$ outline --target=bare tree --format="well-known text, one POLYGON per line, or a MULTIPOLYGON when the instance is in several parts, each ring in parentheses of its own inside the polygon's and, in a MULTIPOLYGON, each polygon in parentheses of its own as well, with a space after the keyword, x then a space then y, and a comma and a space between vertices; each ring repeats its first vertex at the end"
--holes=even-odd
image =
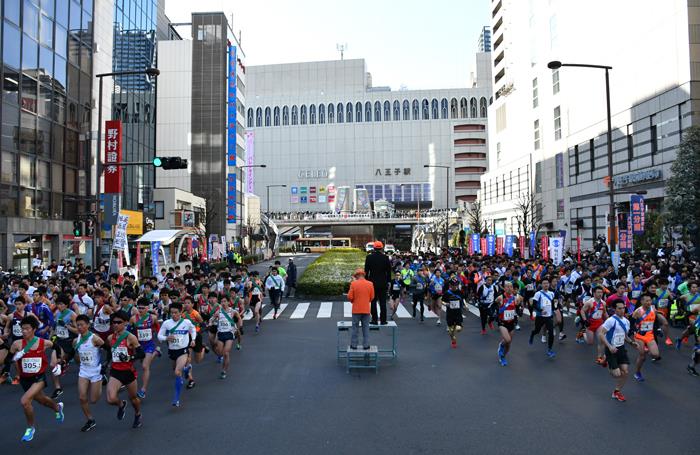
POLYGON ((536 202, 535 195, 529 191, 526 193, 522 194, 515 203, 516 218, 518 223, 518 233, 521 235, 526 235, 534 231, 537 237, 542 224, 542 214, 540 208, 536 202))
POLYGON ((486 230, 486 226, 483 217, 482 204, 478 201, 468 204, 467 203, 465 212, 466 212, 467 223, 471 230, 475 233, 481 233, 486 230))
POLYGON ((214 198, 206 197, 206 210, 204 224, 205 233, 207 238, 209 238, 209 235, 213 233, 212 230, 214 223, 218 213, 217 206, 216 202, 214 198))

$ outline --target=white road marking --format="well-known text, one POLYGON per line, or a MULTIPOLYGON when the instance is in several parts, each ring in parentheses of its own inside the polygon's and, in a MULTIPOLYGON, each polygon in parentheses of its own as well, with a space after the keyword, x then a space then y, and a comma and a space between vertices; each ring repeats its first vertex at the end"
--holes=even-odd
POLYGON ((321 302, 317 315, 317 318, 330 318, 332 310, 333 302, 321 302))
MULTIPOLYGON (((269 312, 263 317, 263 320, 269 320, 273 318, 274 312, 274 308, 271 308, 269 312)), ((281 304, 278 312, 277 313, 278 318, 280 315, 284 310, 287 306, 287 304, 281 304)), ((272 307, 272 304, 268 306, 272 307)))
POLYGON ((290 317, 290 319, 300 319, 304 318, 305 315, 309 308, 310 304, 311 303, 299 303, 295 309, 290 317))

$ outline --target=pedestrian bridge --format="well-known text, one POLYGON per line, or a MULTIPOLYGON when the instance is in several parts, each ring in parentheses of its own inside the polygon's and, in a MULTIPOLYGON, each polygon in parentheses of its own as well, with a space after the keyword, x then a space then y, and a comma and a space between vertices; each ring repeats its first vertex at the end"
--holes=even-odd
POLYGON ((412 225, 429 223, 433 221, 435 217, 422 217, 419 219, 415 217, 393 217, 387 218, 377 217, 373 217, 369 214, 355 214, 349 215, 337 214, 324 214, 302 219, 277 219, 273 217, 272 220, 279 228, 294 227, 307 227, 322 226, 345 225, 363 226, 386 225, 404 225, 408 224, 412 225))

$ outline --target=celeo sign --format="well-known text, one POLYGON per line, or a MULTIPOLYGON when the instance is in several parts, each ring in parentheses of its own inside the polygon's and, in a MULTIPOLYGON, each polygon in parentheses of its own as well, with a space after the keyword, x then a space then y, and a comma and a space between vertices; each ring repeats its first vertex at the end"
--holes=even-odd
POLYGON ((316 170, 300 170, 298 173, 298 179, 321 179, 328 178, 328 170, 322 169, 318 169, 316 170))
POLYGON ((623 175, 615 176, 613 178, 614 188, 620 188, 641 183, 658 180, 662 178, 663 174, 661 169, 653 169, 649 170, 639 171, 623 175))

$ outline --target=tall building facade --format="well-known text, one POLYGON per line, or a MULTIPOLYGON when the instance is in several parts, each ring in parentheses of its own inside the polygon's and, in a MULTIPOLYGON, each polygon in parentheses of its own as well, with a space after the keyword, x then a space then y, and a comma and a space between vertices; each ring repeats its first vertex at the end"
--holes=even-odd
POLYGON ((346 60, 255 66, 248 67, 248 98, 250 102, 246 112, 246 122, 249 132, 246 153, 253 162, 267 165, 265 169, 256 169, 250 187, 263 198, 262 206, 265 211, 329 211, 335 208, 342 187, 367 190, 369 201, 387 200, 401 207, 455 207, 457 201, 475 201, 481 174, 486 171, 487 140, 486 119, 491 86, 458 89, 393 91, 386 87, 373 87, 363 59, 346 60), (286 188, 270 188, 269 205, 267 199, 267 186, 284 184, 286 188), (425 168, 425 164, 446 166, 447 170, 433 167, 425 168))
POLYGON ((91 129, 94 42, 93 37, 93 0, 54 1, 23 0, 3 0, 0 13, 2 17, 2 79, 3 91, 0 118, 2 129, 0 156, 0 266, 27 272, 36 261, 47 263, 57 258, 81 256, 90 261, 91 244, 88 238, 72 238, 73 221, 88 213, 90 206, 91 155, 89 142, 91 129))
POLYGON ((491 26, 484 26, 480 34, 478 42, 478 52, 491 52, 492 47, 491 46, 491 26))
POLYGON ((523 194, 534 194, 537 213, 541 215, 542 232, 556 233, 566 230, 568 246, 575 247, 577 236, 585 247, 590 247, 597 236, 607 236, 608 190, 605 83, 603 70, 569 67, 551 71, 546 64, 552 60, 583 64, 609 65, 612 115, 613 183, 618 193, 615 200, 619 210, 628 211, 631 192, 646 191, 647 211, 660 210, 665 194, 665 184, 684 130, 697 122, 697 93, 695 81, 700 77, 695 49, 698 41, 693 30, 699 19, 695 1, 644 2, 622 1, 611 3, 598 0, 580 6, 561 1, 533 2, 494 0, 492 6, 494 102, 490 109, 490 170, 482 179, 480 197, 490 229, 518 234, 516 207, 523 194), (594 24, 606 34, 589 34, 585 40, 581 39, 581 24, 594 24))
MULTIPOLYGON (((226 236, 227 242, 237 243, 242 235, 245 174, 239 168, 246 164, 244 120, 245 116, 246 70, 244 64, 244 54, 239 40, 233 33, 224 13, 192 13, 191 39, 159 42, 158 49, 161 61, 158 100, 159 111, 158 128, 158 148, 162 155, 183 157, 189 161, 188 170, 157 171, 157 188, 172 188, 191 193, 206 200, 206 226, 208 235, 226 236)), ((169 216, 165 211, 166 201, 156 200, 157 218, 169 216)))

